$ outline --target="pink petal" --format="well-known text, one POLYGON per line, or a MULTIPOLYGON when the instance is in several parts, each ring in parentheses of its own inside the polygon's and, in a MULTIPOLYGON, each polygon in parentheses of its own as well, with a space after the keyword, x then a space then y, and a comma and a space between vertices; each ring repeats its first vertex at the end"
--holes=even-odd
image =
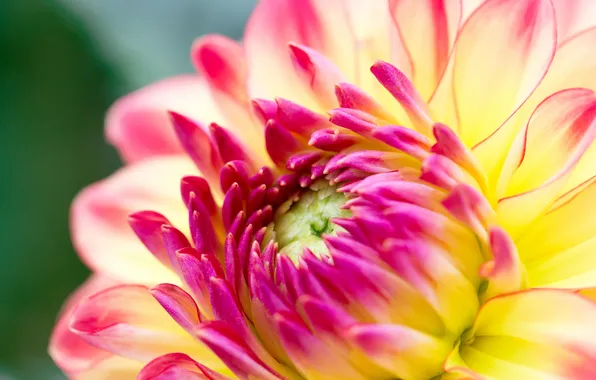
POLYGON ((89 344, 78 336, 72 333, 68 327, 70 319, 74 310, 79 303, 90 296, 102 290, 110 287, 116 284, 116 282, 105 277, 97 275, 93 275, 77 290, 68 298, 61 312, 51 337, 49 345, 49 353, 52 358, 61 369, 67 373, 73 373, 82 371, 88 369, 98 362, 106 358, 111 356, 111 353, 95 347, 89 344))
POLYGON ((206 379, 211 380, 228 380, 230 378, 214 371, 200 364, 185 354, 181 353, 171 353, 159 357, 153 360, 146 365, 137 376, 137 380, 175 380, 177 379, 192 380, 206 379))
POLYGON ((106 139, 117 148, 122 158, 128 162, 132 162, 158 155, 172 155, 183 154, 183 150, 175 134, 166 111, 173 111, 197 118, 205 122, 219 122, 225 124, 226 120, 219 112, 207 90, 205 80, 196 75, 189 74, 170 78, 157 82, 121 98, 109 110, 106 120, 106 139))
POLYGON ((170 316, 152 296, 149 290, 145 286, 127 285, 122 285, 107 289, 79 303, 70 320, 70 330, 94 346, 112 352, 117 355, 140 361, 148 361, 158 356, 173 352, 183 352, 200 357, 204 363, 221 367, 221 362, 205 347, 184 331, 170 316))
POLYGON ((591 27, 596 26, 596 3, 590 0, 577 0, 573 1, 563 0, 552 0, 555 8, 557 19, 557 28, 558 40, 561 42, 565 41, 572 36, 591 27))
POLYGON ((193 164, 186 158, 180 156, 156 158, 132 164, 121 169, 110 177, 83 190, 74 201, 71 212, 71 225, 74 244, 82 259, 89 267, 98 272, 107 274, 122 281, 149 284, 164 282, 177 283, 178 278, 150 254, 127 223, 128 215, 137 210, 161 210, 175 225, 187 225, 187 211, 180 199, 178 185, 181 177, 197 172, 193 164))
POLYGON ((201 323, 201 315, 193 298, 188 293, 178 286, 170 284, 159 284, 150 290, 151 294, 177 323, 191 334, 193 334, 193 330, 201 323))
POLYGON ((314 50, 302 45, 294 43, 290 43, 289 47, 291 52, 294 65, 299 76, 311 89, 315 98, 320 104, 323 109, 337 108, 337 101, 334 90, 336 84, 344 81, 343 75, 337 67, 323 55, 314 50))
POLYGON ((224 323, 218 321, 204 324, 198 331, 199 338, 217 354, 238 377, 243 378, 256 378, 266 380, 277 380, 278 378, 252 351, 237 335, 234 329, 228 326, 224 323))
MULTIPOLYGON (((242 46, 236 42, 224 36, 218 35, 208 35, 200 38, 193 45, 191 52, 191 60, 201 75, 205 80, 220 112, 225 115, 228 122, 221 124, 235 130, 245 140, 259 141, 262 126, 255 124, 252 117, 251 106, 247 92, 247 68, 242 46)), ((200 117, 199 120, 206 122, 221 122, 218 120, 206 120, 200 117)))

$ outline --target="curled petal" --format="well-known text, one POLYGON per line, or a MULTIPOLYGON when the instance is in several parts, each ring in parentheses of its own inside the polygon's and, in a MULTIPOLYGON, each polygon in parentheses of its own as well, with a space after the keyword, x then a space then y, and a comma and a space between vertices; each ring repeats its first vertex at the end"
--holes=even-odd
POLYGON ((170 284, 159 284, 151 289, 150 291, 152 295, 168 313, 179 325, 193 335, 194 329, 201 323, 201 316, 196 304, 192 297, 188 293, 178 286, 170 284))
POLYGON ((490 235, 489 245, 493 255, 493 259, 483 264, 480 268, 480 274, 488 280, 488 287, 482 296, 485 300, 495 295, 513 292, 523 289, 527 286, 527 278, 524 267, 520 261, 515 244, 507 234, 506 232, 498 227, 494 227, 489 231, 490 235))
POLYGON ((334 90, 337 83, 344 81, 343 75, 337 67, 324 56, 316 51, 300 44, 290 43, 289 47, 292 55, 294 65, 298 73, 310 87, 317 100, 321 105, 325 109, 335 108, 337 105, 337 101, 334 90))
MULTIPOLYGON (((211 380, 229 380, 230 378, 212 370, 197 362, 184 353, 170 353, 154 359, 146 365, 137 376, 137 380, 169 380, 173 379, 200 380, 206 379, 211 380)), ((226 370, 225 372, 230 372, 226 370)))

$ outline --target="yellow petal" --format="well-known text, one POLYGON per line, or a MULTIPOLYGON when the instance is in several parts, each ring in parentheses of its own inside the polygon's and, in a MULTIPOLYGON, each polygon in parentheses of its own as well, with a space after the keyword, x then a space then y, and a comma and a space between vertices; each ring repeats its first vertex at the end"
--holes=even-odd
POLYGON ((596 303, 575 293, 559 290, 536 289, 492 298, 480 310, 473 328, 464 335, 457 351, 451 354, 446 367, 447 371, 468 368, 482 376, 497 379, 541 379, 556 380, 593 378, 588 374, 593 374, 595 368, 593 358, 596 347, 596 303))

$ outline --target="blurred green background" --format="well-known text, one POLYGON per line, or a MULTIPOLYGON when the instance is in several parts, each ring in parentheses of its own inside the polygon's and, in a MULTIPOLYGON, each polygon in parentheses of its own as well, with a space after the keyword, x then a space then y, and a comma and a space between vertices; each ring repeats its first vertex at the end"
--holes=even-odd
POLYGON ((204 33, 222 33, 238 39, 255 0, 5 0, 0 3, 0 319, 0 380, 17 379, 64 379, 47 355, 46 348, 49 335, 62 302, 89 273, 79 261, 70 243, 68 224, 69 202, 82 187, 109 174, 120 165, 116 153, 103 139, 103 118, 106 110, 116 98, 147 83, 174 74, 193 71, 187 53, 194 38, 204 33))

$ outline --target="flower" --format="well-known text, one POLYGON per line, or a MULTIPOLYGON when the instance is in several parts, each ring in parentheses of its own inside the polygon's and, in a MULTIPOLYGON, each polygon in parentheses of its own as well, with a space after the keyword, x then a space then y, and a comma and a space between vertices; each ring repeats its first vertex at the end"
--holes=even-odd
POLYGON ((394 0, 386 2, 262 0, 249 21, 244 46, 220 36, 204 36, 192 48, 192 59, 200 74, 167 79, 123 98, 111 109, 107 121, 107 139, 117 147, 127 165, 113 176, 84 190, 73 203, 72 220, 74 244, 95 274, 66 304, 52 338, 50 351, 55 361, 71 378, 208 379, 586 379, 596 378, 596 274, 594 201, 596 197, 595 149, 596 121, 596 3, 590 0, 394 0))

